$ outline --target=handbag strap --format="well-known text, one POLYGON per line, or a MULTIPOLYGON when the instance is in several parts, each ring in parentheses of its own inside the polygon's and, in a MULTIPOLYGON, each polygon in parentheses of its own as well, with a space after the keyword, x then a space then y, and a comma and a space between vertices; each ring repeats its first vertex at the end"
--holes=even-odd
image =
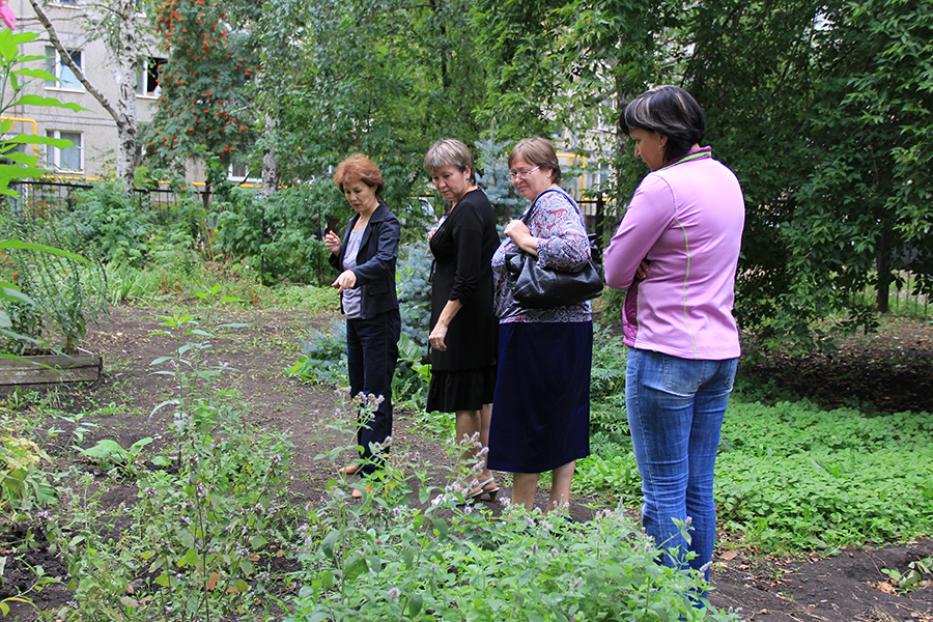
POLYGON ((561 188, 557 187, 558 188, 550 188, 539 194, 526 212, 522 217, 521 220, 527 225, 533 213, 539 202, 546 194, 554 192, 561 194, 575 207, 577 212, 582 215, 582 213, 575 201, 568 193, 561 188))

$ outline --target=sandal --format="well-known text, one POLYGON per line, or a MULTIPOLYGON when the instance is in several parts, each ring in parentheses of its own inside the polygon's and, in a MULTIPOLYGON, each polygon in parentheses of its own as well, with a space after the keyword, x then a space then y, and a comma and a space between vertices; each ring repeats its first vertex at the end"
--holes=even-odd
POLYGON ((494 477, 489 477, 489 478, 477 484, 466 496, 466 501, 479 500, 494 501, 500 488, 494 477))
POLYGON ((337 469, 338 474, 347 475, 355 475, 361 469, 362 465, 358 463, 341 467, 337 469))
POLYGON ((353 487, 351 491, 351 498, 356 500, 361 499, 364 495, 368 495, 372 493, 372 486, 360 486, 358 487, 353 487))

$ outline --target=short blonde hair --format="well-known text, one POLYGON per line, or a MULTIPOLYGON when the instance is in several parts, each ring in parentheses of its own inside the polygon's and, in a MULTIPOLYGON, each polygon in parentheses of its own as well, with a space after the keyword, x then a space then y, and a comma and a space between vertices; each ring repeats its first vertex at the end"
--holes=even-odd
POLYGON ((551 181, 556 184, 560 182, 561 172, 559 161, 552 143, 547 139, 539 137, 521 139, 510 152, 508 158, 508 162, 510 169, 514 160, 519 157, 531 164, 551 171, 551 181))
POLYGON ((475 183, 475 171, 472 153, 466 144, 456 139, 446 138, 437 141, 431 145, 424 158, 424 171, 430 175, 447 166, 453 166, 462 172, 470 168, 470 181, 475 183))
POLYGON ((359 181, 374 189, 377 196, 381 195, 384 185, 384 179, 376 163, 363 154, 355 153, 343 160, 337 167, 332 179, 343 193, 345 185, 359 181))

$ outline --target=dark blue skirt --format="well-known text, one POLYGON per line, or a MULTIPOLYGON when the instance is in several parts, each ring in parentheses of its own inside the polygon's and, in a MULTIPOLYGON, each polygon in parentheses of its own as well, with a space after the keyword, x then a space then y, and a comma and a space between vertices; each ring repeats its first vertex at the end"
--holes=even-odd
POLYGON ((489 442, 488 467, 495 470, 524 473, 538 473, 550 470, 589 455, 589 396, 593 335, 592 322, 517 323, 500 323, 497 373, 489 442))

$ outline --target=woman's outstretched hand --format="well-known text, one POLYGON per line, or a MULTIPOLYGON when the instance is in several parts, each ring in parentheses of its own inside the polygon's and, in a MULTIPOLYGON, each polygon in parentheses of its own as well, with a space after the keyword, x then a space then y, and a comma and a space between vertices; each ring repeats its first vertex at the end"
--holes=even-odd
POLYGON ((337 289, 341 292, 346 289, 352 289, 356 284, 356 274, 351 270, 344 270, 331 285, 333 287, 337 289))

